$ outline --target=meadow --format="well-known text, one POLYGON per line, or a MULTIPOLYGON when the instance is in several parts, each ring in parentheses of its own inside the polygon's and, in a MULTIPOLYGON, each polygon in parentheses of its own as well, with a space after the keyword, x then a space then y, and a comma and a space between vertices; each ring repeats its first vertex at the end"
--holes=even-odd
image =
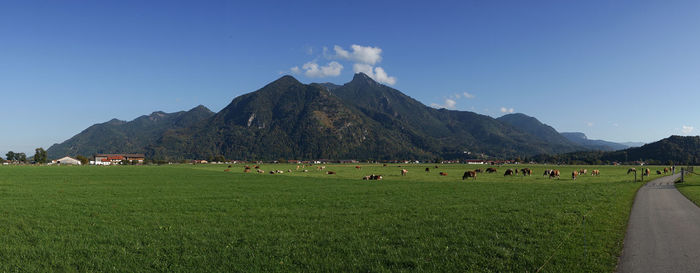
POLYGON ((488 166, 418 164, 362 165, 327 165, 323 172, 309 166, 308 172, 297 171, 292 164, 261 164, 261 170, 293 170, 283 174, 243 173, 243 165, 233 165, 229 172, 226 165, 119 166, 104 167, 88 166, 0 166, 0 272, 91 272, 95 271, 144 272, 367 272, 614 272, 622 246, 628 217, 635 193, 642 183, 634 183, 625 166, 526 166, 534 169, 534 176, 503 177, 503 171, 509 166, 499 166, 497 174, 479 174, 476 180, 461 180, 463 171, 488 166), (601 170, 599 178, 587 175, 571 180, 570 171, 581 168, 601 170), (561 169, 561 179, 549 179, 541 175, 545 168, 561 169), (362 176, 381 173, 382 181, 363 181, 362 176), (399 175, 402 168, 409 170, 406 177, 399 175), (447 172, 449 176, 438 176, 439 171, 447 172))

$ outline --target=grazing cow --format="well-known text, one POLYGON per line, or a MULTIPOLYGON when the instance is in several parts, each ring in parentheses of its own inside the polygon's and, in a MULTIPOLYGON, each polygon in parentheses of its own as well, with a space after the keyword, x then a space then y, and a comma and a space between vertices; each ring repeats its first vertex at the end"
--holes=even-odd
POLYGON ((629 168, 627 172, 627 174, 634 173, 635 175, 637 171, 636 168, 629 168))
POLYGON ((306 169, 304 169, 303 172, 305 172, 305 173, 309 171, 306 169))
POLYGON ((512 169, 507 169, 504 174, 504 176, 513 176, 514 174, 514 170, 512 169))
POLYGON ((549 176, 550 180, 552 178, 560 178, 560 171, 558 170, 551 170, 549 176))
POLYGON ((251 169, 249 168, 245 169, 244 168, 244 173, 250 173, 251 171, 251 169))
POLYGON ((462 179, 465 180, 466 178, 470 178, 471 177, 475 179, 476 179, 477 172, 475 171, 466 171, 464 174, 462 179))
POLYGON ((651 172, 649 168, 646 168, 644 171, 644 175, 647 176, 649 176, 651 172))
POLYGON ((442 176, 446 176, 449 175, 445 172, 440 172, 439 175, 442 176))
POLYGON ((593 169, 591 175, 594 176, 598 176, 600 175, 600 171, 596 169, 594 171, 593 169))
POLYGON ((406 176, 408 171, 406 169, 402 169, 401 172, 401 176, 406 176))
POLYGON ((550 169, 546 169, 544 172, 543 176, 549 176, 550 174, 553 170, 550 169))
POLYGON ((233 165, 228 165, 228 168, 231 168, 232 166, 233 165))
POLYGON ((587 174, 587 169, 583 169, 579 170, 578 174, 581 175, 587 174))
POLYGON ((665 167, 663 170, 663 173, 666 174, 669 172, 669 169, 665 167))
POLYGON ((482 173, 483 171, 483 170, 479 168, 480 169, 476 169, 475 172, 478 173, 482 173))
POLYGON ((528 168, 525 168, 521 169, 521 172, 523 176, 530 176, 532 174, 532 170, 528 168))
POLYGON ((333 171, 327 171, 326 174, 330 175, 335 174, 337 174, 333 171))
POLYGON ((365 176, 363 179, 364 180, 382 180, 382 176, 381 175, 377 175, 373 174, 369 176, 365 176))
POLYGON ((283 174, 285 172, 281 170, 275 170, 275 172, 279 174, 283 174))
POLYGON ((361 169, 361 166, 355 166, 356 169, 361 169))
POLYGON ((515 169, 514 170, 515 175, 519 174, 519 172, 517 168, 515 169))
POLYGON ((272 174, 275 174, 275 171, 271 171, 268 173, 272 174))
POLYGON ((229 172, 231 170, 229 169, 228 168, 223 171, 225 172, 229 172))
POLYGON ((577 175, 580 173, 576 171, 572 171, 572 180, 576 180, 577 176, 577 175))
POLYGON ((257 165, 255 165, 254 167, 255 169, 259 169, 261 168, 257 165))
POLYGON ((658 170, 656 171, 657 175, 661 175, 662 173, 662 171, 658 170))
POLYGON ((288 169, 287 172, 290 173, 293 171, 290 169, 288 169))
POLYGON ((256 171, 259 173, 265 173, 265 171, 258 168, 256 171))
POLYGON ((497 172, 497 169, 495 168, 490 168, 492 167, 486 169, 486 173, 493 173, 497 172))
POLYGON ((425 172, 430 172, 430 168, 426 167, 425 170, 425 172))
POLYGON ((434 168, 436 168, 436 169, 440 167, 436 165, 434 168))

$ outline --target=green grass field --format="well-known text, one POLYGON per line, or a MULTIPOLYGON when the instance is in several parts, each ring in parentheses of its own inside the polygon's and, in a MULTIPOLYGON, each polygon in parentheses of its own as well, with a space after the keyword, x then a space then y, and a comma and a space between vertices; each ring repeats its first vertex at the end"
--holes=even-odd
POLYGON ((617 263, 634 194, 643 183, 634 183, 624 167, 560 166, 561 180, 550 180, 541 175, 546 166, 534 166, 535 174, 531 177, 503 177, 503 165, 496 174, 480 174, 476 180, 461 181, 463 171, 478 167, 466 165, 405 165, 409 175, 401 178, 399 166, 364 165, 359 171, 352 165, 328 165, 322 172, 312 168, 306 173, 296 171, 296 165, 266 164, 261 169, 293 169, 293 173, 275 174, 243 173, 242 165, 234 165, 229 173, 224 165, 73 167, 0 166, 0 272, 28 271, 33 272, 155 271, 168 272, 412 272, 419 271, 466 272, 613 272, 617 263), (601 169, 601 177, 584 176, 572 182, 571 171, 578 168, 601 169), (383 181, 362 181, 362 177, 373 173, 385 176, 383 181), (439 171, 447 172, 449 176, 438 176, 439 171), (430 173, 423 172, 426 166, 432 168, 430 173), (338 174, 327 176, 329 170, 338 174))
POLYGON ((676 186, 679 191, 690 200, 696 204, 696 205, 700 206, 700 176, 692 174, 685 176, 685 183, 677 183, 676 186))

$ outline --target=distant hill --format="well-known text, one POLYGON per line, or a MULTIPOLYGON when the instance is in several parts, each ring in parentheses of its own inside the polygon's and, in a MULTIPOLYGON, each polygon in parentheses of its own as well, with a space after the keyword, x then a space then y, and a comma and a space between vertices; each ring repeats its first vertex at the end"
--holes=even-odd
POLYGON ((201 121, 211 117, 215 114, 205 107, 201 105, 187 111, 182 111, 174 113, 166 113, 158 111, 148 115, 141 116, 129 122, 113 119, 107 122, 91 126, 75 136, 62 143, 52 145, 47 151, 49 158, 55 158, 80 155, 89 156, 98 153, 146 153, 145 147, 161 138, 166 131, 193 126, 201 121))
POLYGON ((624 145, 628 147, 640 147, 646 144, 645 142, 621 142, 620 144, 624 145))
POLYGON ((415 159, 422 160, 472 158, 478 156, 509 158, 576 151, 584 148, 556 134, 554 129, 526 116, 515 115, 498 120, 471 112, 431 108, 393 88, 378 83, 366 75, 358 72, 347 84, 318 83, 304 84, 289 76, 284 76, 256 91, 236 97, 227 107, 215 114, 201 106, 190 111, 169 114, 158 112, 128 122, 115 120, 106 123, 94 125, 63 143, 52 146, 49 150, 50 156, 83 154, 125 152, 131 153, 144 152, 148 157, 158 159, 179 159, 208 158, 219 155, 232 159, 265 160, 288 159, 374 159, 378 160, 415 159))
POLYGON ((605 152, 601 151, 585 152, 576 152, 558 155, 541 155, 536 157, 536 160, 543 162, 587 163, 592 164, 615 162, 631 163, 639 161, 645 162, 649 164, 680 164, 684 165, 689 164, 695 165, 700 164, 700 136, 671 136, 671 137, 639 147, 635 147, 622 150, 605 152))
POLYGON ((499 121, 509 124, 522 131, 526 132, 554 145, 565 146, 569 146, 573 149, 582 150, 588 149, 580 143, 574 142, 568 139, 553 128, 552 127, 541 122, 536 118, 520 113, 515 113, 513 114, 508 114, 498 118, 499 121))
POLYGON ((584 133, 576 132, 562 132, 561 135, 573 142, 583 146, 591 150, 612 151, 625 149, 633 146, 630 146, 618 143, 601 140, 594 140, 588 139, 584 133))

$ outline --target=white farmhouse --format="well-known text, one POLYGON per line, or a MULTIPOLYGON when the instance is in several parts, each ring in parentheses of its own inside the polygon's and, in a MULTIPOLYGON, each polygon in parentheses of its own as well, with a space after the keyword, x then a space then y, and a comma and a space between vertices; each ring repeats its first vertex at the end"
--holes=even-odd
POLYGON ((81 165, 81 162, 78 160, 67 156, 56 160, 54 160, 51 162, 57 164, 62 165, 81 165))

